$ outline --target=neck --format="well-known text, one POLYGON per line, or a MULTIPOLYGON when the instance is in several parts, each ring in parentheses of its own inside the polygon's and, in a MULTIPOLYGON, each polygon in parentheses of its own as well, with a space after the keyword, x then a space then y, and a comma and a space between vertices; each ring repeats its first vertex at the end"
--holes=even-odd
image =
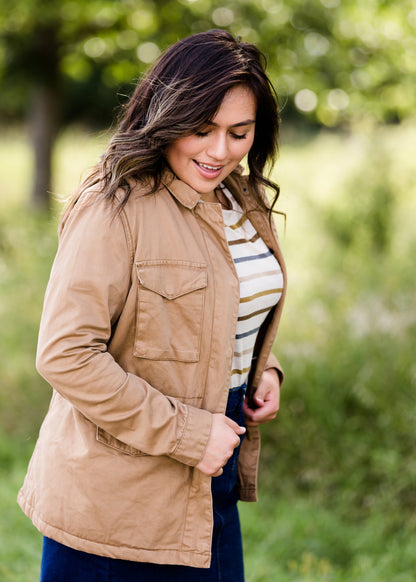
POLYGON ((214 190, 208 193, 200 194, 201 198, 204 202, 213 203, 218 203, 219 201, 214 190))
POLYGON ((220 203, 223 209, 230 209, 231 205, 227 197, 222 192, 221 188, 217 187, 216 189, 210 192, 205 194, 201 194, 201 198, 204 202, 213 203, 220 203))

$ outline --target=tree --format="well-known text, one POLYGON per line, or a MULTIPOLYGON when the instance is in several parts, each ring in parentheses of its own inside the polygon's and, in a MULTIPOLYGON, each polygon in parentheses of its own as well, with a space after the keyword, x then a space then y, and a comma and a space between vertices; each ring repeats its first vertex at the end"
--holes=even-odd
MULTIPOLYGON (((32 195, 33 204, 41 210, 50 206, 49 195, 51 183, 51 159, 53 147, 58 131, 67 113, 65 106, 70 88, 70 82, 85 81, 94 76, 94 69, 104 69, 105 62, 110 57, 106 53, 106 43, 116 34, 127 29, 127 4, 104 0, 87 2, 80 0, 69 1, 17 0, 12 4, 7 0, 2 1, 8 5, 3 15, 4 23, 3 43, 5 55, 3 65, 4 74, 3 83, 10 87, 12 95, 22 92, 27 96, 26 101, 35 160, 35 176, 32 195)), ((111 54, 114 59, 118 54, 111 54)))
POLYGON ((78 119, 108 125, 121 94, 130 93, 131 83, 166 46, 186 35, 215 27, 226 28, 250 42, 256 42, 268 57, 270 71, 279 94, 284 119, 303 116, 303 122, 331 126, 369 121, 373 123, 399 121, 413 112, 416 105, 415 81, 416 71, 416 13, 411 0, 394 1, 356 0, 268 0, 142 0, 0 0, 3 6, 0 16, 0 85, 2 97, 0 113, 9 117, 28 110, 36 162, 36 174, 32 199, 37 207, 47 207, 49 202, 51 152, 57 133, 62 124, 78 119))

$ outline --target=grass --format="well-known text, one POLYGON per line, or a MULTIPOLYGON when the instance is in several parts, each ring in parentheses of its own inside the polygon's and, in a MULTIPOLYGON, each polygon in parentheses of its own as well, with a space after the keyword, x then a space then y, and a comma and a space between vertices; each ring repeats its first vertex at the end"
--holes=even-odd
MULTIPOLYGON (((15 451, 16 459, 7 469, 3 467, 0 475, 0 510, 2 518, 0 524, 0 580, 7 582, 24 582, 35 581, 39 579, 40 560, 42 540, 42 536, 34 528, 31 523, 16 505, 15 499, 25 474, 26 466, 23 461, 28 455, 22 455, 21 451, 15 451)), ((12 445, 9 441, 7 445, 9 452, 12 445)))
POLYGON ((324 582, 328 581, 345 582, 378 582, 382 581, 403 582, 413 582, 416 569, 416 558, 414 554, 414 537, 404 530, 396 537, 386 540, 382 533, 382 516, 375 516, 360 523, 353 523, 350 519, 341 518, 335 512, 324 507, 323 503, 310 497, 297 495, 288 499, 267 496, 257 506, 243 505, 239 511, 245 526, 247 582, 324 582))
MULTIPOLYGON (((414 259, 416 239, 413 223, 416 210, 416 126, 411 123, 377 129, 371 135, 327 132, 311 135, 285 130, 277 177, 282 187, 280 209, 287 213, 286 234, 282 217, 277 219, 289 272, 289 293, 276 348, 287 372, 278 420, 264 428, 262 453, 259 504, 241 504, 247 582, 412 582, 416 572, 415 542, 416 468, 413 445, 416 429, 415 392, 416 298, 414 292, 414 259)), ((40 424, 48 404, 50 389, 33 370, 37 331, 45 286, 55 251, 58 205, 50 218, 27 211, 31 164, 28 143, 20 129, 5 129, 0 138, 0 226, 0 364, 2 372, 0 394, 0 580, 24 582, 38 578, 41 537, 14 503, 40 424)), ((106 144, 106 135, 93 136, 78 128, 69 130, 60 137, 55 156, 55 192, 60 195, 73 191, 86 167, 93 164, 106 144)))

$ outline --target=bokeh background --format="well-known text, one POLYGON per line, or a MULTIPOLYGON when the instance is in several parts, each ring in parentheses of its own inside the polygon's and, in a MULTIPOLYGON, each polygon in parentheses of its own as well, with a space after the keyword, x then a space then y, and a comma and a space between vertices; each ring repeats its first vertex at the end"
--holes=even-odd
POLYGON ((164 48, 185 35, 220 26, 260 46, 268 58, 269 71, 280 98, 282 125, 280 157, 273 173, 282 190, 276 220, 289 270, 289 295, 275 349, 287 372, 278 420, 263 428, 263 453, 260 470, 260 503, 241 505, 248 582, 413 582, 416 578, 416 459, 414 453, 416 429, 416 317, 415 272, 416 238, 416 5, 414 0, 95 0, 0 0, 0 580, 26 582, 38 579, 41 537, 14 503, 50 397, 50 389, 36 373, 34 363, 38 326, 46 283, 57 244, 56 229, 63 202, 106 146, 117 111, 132 91, 135 81, 164 48))

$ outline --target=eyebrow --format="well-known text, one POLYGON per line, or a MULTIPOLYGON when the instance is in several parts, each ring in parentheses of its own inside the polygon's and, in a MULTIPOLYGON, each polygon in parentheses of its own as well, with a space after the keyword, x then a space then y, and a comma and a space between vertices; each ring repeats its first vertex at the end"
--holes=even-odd
MULTIPOLYGON (((232 128, 236 128, 238 127, 251 125, 255 124, 255 120, 251 119, 249 119, 231 125, 230 127, 232 128)), ((219 125, 212 121, 211 121, 206 124, 217 127, 219 125)))

